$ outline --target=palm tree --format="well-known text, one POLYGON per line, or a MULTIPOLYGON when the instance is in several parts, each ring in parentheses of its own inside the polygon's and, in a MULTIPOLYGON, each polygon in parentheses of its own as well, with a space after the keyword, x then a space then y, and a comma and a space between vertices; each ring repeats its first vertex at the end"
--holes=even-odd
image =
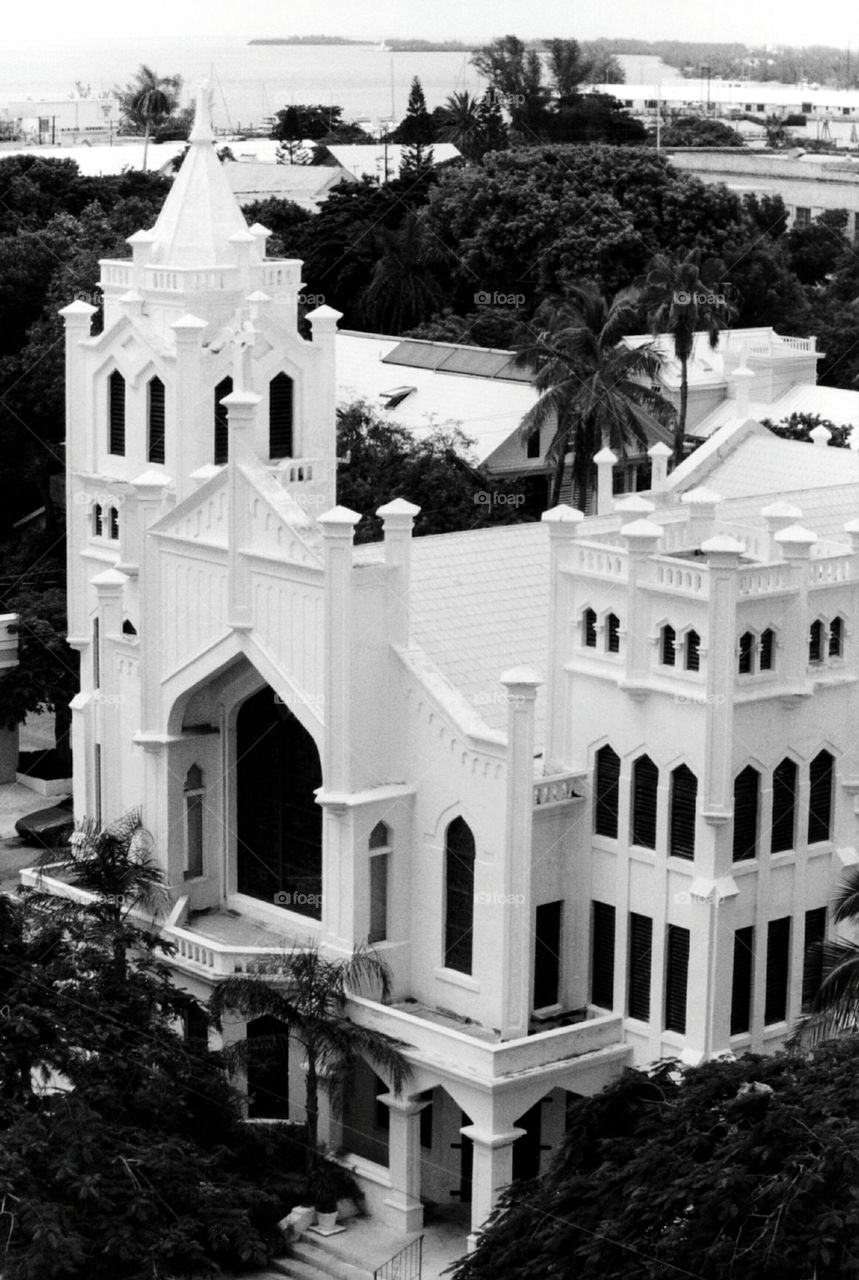
MULTIPOLYGON (((821 961, 823 976, 819 989, 814 996, 809 1014, 799 1021, 789 1043, 793 1048, 812 1048, 826 1040, 845 1033, 855 1033, 859 1025, 859 943, 842 937, 816 944, 821 961)), ((836 924, 859 925, 859 866, 846 871, 833 906, 832 917, 836 924)))
POLYGON ((113 949, 115 974, 123 980, 126 973, 130 922, 128 918, 132 912, 144 911, 154 919, 163 913, 170 899, 163 872, 152 852, 150 836, 143 825, 140 809, 134 808, 106 827, 94 820, 85 818, 77 824, 67 846, 63 850, 48 849, 39 860, 39 867, 55 869, 68 876, 73 884, 94 894, 96 899, 89 912, 108 935, 113 949))
MULTIPOLYGON (((345 1011, 349 993, 376 992, 384 1002, 390 995, 390 974, 387 966, 372 949, 358 946, 348 958, 327 959, 315 943, 291 952, 263 967, 259 976, 229 978, 217 986, 208 1006, 217 1026, 228 1011, 249 1020, 271 1016, 284 1024, 284 1034, 255 1037, 255 1050, 282 1056, 290 1036, 304 1049, 307 1142, 306 1165, 309 1174, 318 1160, 319 1089, 323 1088, 336 1108, 352 1067, 359 1057, 366 1058, 390 1078, 393 1091, 398 1096, 410 1075, 410 1068, 398 1042, 381 1033, 352 1022, 345 1011)), ((233 1045, 229 1054, 237 1061, 247 1060, 248 1040, 233 1045)))
POLYGON ((449 95, 443 106, 444 116, 439 132, 439 140, 455 144, 466 161, 476 161, 482 153, 483 115, 481 100, 466 91, 457 91, 449 95))
POLYGON ((699 250, 681 252, 673 258, 661 253, 655 256, 644 279, 638 286, 642 291, 642 301, 648 312, 648 318, 654 334, 667 333, 673 338, 674 352, 681 365, 681 392, 680 411, 676 421, 674 443, 674 466, 683 459, 688 400, 688 361, 693 352, 696 334, 703 329, 706 333, 712 350, 717 346, 720 334, 736 313, 731 287, 724 282, 725 265, 720 259, 710 258, 701 263, 699 250))
POLYGON ((651 343, 630 347, 621 340, 634 324, 639 299, 633 290, 624 290, 608 302, 594 284, 568 286, 564 296, 547 298, 538 309, 532 322, 520 331, 515 364, 532 372, 539 398, 522 420, 519 437, 525 442, 550 423, 555 433, 545 456, 554 467, 551 505, 558 503, 567 454, 571 452, 573 489, 579 502, 584 504, 590 489, 593 457, 602 447, 609 446, 619 457, 626 457, 630 445, 645 446, 649 435, 673 421, 674 409, 653 386, 661 360, 651 343))
POLYGON ((144 141, 143 170, 147 169, 148 148, 152 126, 166 119, 176 108, 182 83, 181 77, 177 75, 162 77, 145 64, 141 64, 133 80, 122 90, 117 90, 124 116, 138 128, 143 127, 144 141))
POLYGON ((439 242, 426 229, 426 225, 420 213, 410 209, 399 228, 380 228, 375 237, 377 260, 373 276, 358 300, 368 324, 377 332, 400 334, 420 324, 441 307, 447 295, 435 272, 446 260, 439 242))

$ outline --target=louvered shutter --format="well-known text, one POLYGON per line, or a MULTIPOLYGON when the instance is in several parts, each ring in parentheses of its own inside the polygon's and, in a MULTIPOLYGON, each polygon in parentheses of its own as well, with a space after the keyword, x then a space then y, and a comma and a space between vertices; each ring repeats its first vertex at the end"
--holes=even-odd
POLYGON ((754 645, 754 638, 751 633, 746 632, 740 637, 739 650, 738 674, 748 674, 752 672, 752 664, 754 645))
POLYGON ((629 978, 628 1011, 630 1017, 643 1021, 648 1021, 650 1014, 650 988, 652 953, 652 919, 631 912, 629 924, 629 978))
POLYGON ((591 609, 586 609, 583 616, 583 642, 586 647, 596 647, 596 613, 591 609))
POLYGON ((117 370, 110 375, 108 382, 109 414, 109 452, 115 455, 124 456, 125 452, 125 381, 123 377, 117 370))
POLYGON ((685 766, 681 765, 673 771, 671 782, 669 850, 671 856, 694 860, 695 838, 695 815, 697 795, 697 777, 685 766))
POLYGON ((754 962, 754 930, 751 926, 735 930, 734 937, 732 987, 730 1022, 730 1035, 736 1035, 750 1031, 751 1021, 752 989, 754 962))
POLYGON ((815 620, 811 625, 809 635, 809 655, 808 659, 810 663, 816 663, 822 661, 823 637, 823 628, 820 620, 815 620))
POLYGON ((595 900, 592 905, 592 957, 591 1000, 594 1005, 607 1009, 613 1009, 615 953, 615 907, 595 900))
POLYGON ((595 809, 595 832, 616 839, 618 832, 618 811, 620 759, 610 746, 605 746, 597 752, 596 762, 595 809))
POLYGON ((690 948, 690 933, 688 929, 678 926, 669 924, 667 938, 665 1012, 665 1029, 685 1034, 689 958, 690 948))
POLYGON ((620 644, 619 627, 620 627, 619 619, 611 612, 607 617, 606 621, 607 625, 607 651, 611 653, 615 653, 619 652, 620 644))
POLYGON ((733 862, 751 859, 757 856, 757 838, 759 787, 759 773, 749 765, 741 771, 734 782, 733 805, 734 809, 733 824, 733 862))
POLYGON ((824 750, 811 762, 809 774, 810 784, 809 799, 808 844, 829 840, 830 836, 832 799, 833 757, 824 750))
POLYGON ((669 625, 662 627, 661 640, 661 660, 664 665, 675 666, 675 629, 669 625))
POLYGON ((794 848, 797 790, 797 766, 791 759, 784 759, 773 772, 771 852, 776 853, 794 848))
POLYGON ((766 629, 762 634, 760 640, 760 650, 759 667, 761 671, 772 670, 774 665, 774 632, 770 629, 766 629))
POLYGON ((831 657, 841 657, 842 651, 843 619, 839 616, 831 620, 829 631, 828 654, 831 657))
POLYGON ((293 380, 281 372, 271 382, 269 388, 269 456, 272 461, 293 456, 293 380))
POLYGON ((148 458, 149 462, 161 464, 165 463, 165 390, 163 382, 157 377, 150 380, 148 387, 148 458))
POLYGON ((824 965, 823 946, 826 930, 826 906, 810 910, 805 912, 802 997, 802 1011, 806 1013, 810 1008, 822 982, 824 965))
POLYGON ((226 377, 214 389, 214 465, 225 465, 228 460, 228 409, 219 402, 233 392, 233 382, 231 377, 226 377))
POLYGON ((697 632, 689 631, 686 637, 686 654, 685 665, 687 670, 698 671, 700 667, 700 638, 697 632))
POLYGON ((658 770, 648 756, 643 756, 634 762, 633 771, 632 819, 632 844, 655 850, 656 838, 658 770))
POLYGON ((764 1020, 767 1025, 785 1020, 787 1015, 789 967, 790 929, 790 917, 784 917, 770 922, 768 928, 766 967, 765 1009, 764 1020))

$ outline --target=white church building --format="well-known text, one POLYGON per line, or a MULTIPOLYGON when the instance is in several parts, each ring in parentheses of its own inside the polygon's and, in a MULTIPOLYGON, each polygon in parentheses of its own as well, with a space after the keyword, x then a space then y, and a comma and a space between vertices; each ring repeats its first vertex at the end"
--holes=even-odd
MULTIPOLYGON (((311 940, 338 956, 369 939, 392 969, 392 1002, 354 998, 350 1016, 404 1042, 413 1077, 400 1098, 368 1069, 357 1074, 343 1110, 322 1117, 328 1142, 359 1175, 371 1213, 405 1233, 420 1229, 425 1204, 469 1203, 474 1234, 511 1177, 534 1175, 562 1139, 568 1097, 595 1093, 630 1064, 778 1047, 816 979, 805 948, 828 929, 827 908, 844 865, 858 861, 859 475, 854 452, 777 440, 749 418, 740 385, 735 416, 668 477, 665 445, 654 446, 651 491, 613 501, 610 454, 601 455, 598 516, 558 506, 537 523, 412 539, 415 506, 380 493, 384 542, 354 546, 358 514, 336 504, 334 348, 338 314, 324 306, 310 314, 311 341, 296 328, 301 262, 266 258, 266 229, 247 226, 216 157, 202 93, 188 155, 154 227, 131 236, 132 258, 102 263, 104 330, 93 336, 90 305, 66 306, 69 629, 83 672, 73 707, 75 813, 110 820, 139 804, 172 889, 174 906, 164 928, 178 982, 205 998, 221 979, 311 940)), ((284 1086, 289 1117, 303 1120, 302 1058, 295 1054, 284 1086)), ((227 1040, 249 1031, 226 1023, 227 1040)))

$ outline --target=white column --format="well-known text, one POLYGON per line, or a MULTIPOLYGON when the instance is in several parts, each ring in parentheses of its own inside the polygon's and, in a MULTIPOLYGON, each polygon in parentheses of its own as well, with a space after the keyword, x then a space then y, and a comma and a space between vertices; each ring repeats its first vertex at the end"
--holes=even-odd
POLYGON ((80 489, 77 473, 92 470, 93 430, 88 411, 90 401, 86 376, 86 357, 81 345, 91 334, 92 317, 97 308, 81 301, 76 301, 60 311, 65 327, 65 403, 66 425, 65 474, 66 509, 66 557, 68 604, 68 636, 78 641, 84 641, 88 634, 86 595, 80 552, 86 541, 89 509, 78 500, 80 489))
POLYGON ((326 496, 333 506, 336 502, 336 391, 335 346, 338 321, 343 315, 330 307, 323 305, 308 313, 307 319, 311 326, 313 346, 320 351, 319 363, 315 372, 314 397, 314 423, 308 424, 315 436, 308 440, 305 427, 300 443, 302 455, 321 459, 326 496))
POLYGON ((158 545, 149 531, 164 510, 165 496, 170 483, 169 477, 153 471, 140 476, 132 483, 136 498, 139 543, 138 547, 140 616, 137 623, 141 640, 140 655, 140 676, 141 732, 166 732, 166 725, 162 723, 161 690, 161 629, 163 622, 160 604, 160 555, 158 545))
POLYGON ((783 667, 782 682, 794 693, 801 696, 811 692, 811 684, 808 677, 808 651, 810 622, 808 604, 809 565, 811 548, 818 540, 815 533, 795 523, 776 534, 774 541, 781 547, 784 560, 789 566, 795 592, 793 608, 779 638, 779 649, 783 667))
POLYGON ((378 1096, 378 1100, 387 1106, 389 1113, 389 1172, 391 1191, 385 1202, 389 1225, 406 1233, 418 1231, 423 1227, 423 1207, 420 1197, 420 1171, 421 1157, 420 1134, 420 1114, 430 1102, 411 1097, 398 1097, 389 1092, 378 1096))
POLYGON ((531 879, 534 768, 534 719, 536 692, 542 682, 534 672, 526 668, 508 670, 501 678, 507 692, 508 707, 507 722, 506 823, 501 881, 502 901, 494 909, 502 919, 500 990, 502 996, 501 1039, 514 1039, 527 1035, 532 1002, 531 879))
POLYGON ((648 455, 651 460, 651 493, 660 495, 664 494, 667 488, 668 462, 672 455, 671 448, 662 442, 658 442, 648 449, 648 455))
POLYGON ((541 519, 547 526, 550 543, 550 599, 546 699, 547 721, 544 769, 547 775, 561 771, 567 763, 566 687, 568 678, 564 668, 570 641, 570 630, 572 623, 572 578, 574 541, 584 513, 562 504, 542 514, 541 519))
POLYGON ((652 655, 648 601, 645 594, 640 588, 648 576, 648 560, 656 551, 663 532, 661 526, 646 520, 639 520, 623 526, 622 535, 627 544, 628 562, 626 603, 627 615, 626 670, 621 686, 634 697, 645 695, 651 675, 652 655))
POLYGON ((832 433, 823 425, 819 425, 809 432, 809 438, 816 447, 827 447, 831 438, 832 433))
POLYGON ((498 1133, 483 1131, 473 1124, 460 1129, 463 1137, 471 1139, 473 1146, 472 1196, 471 1209, 471 1232, 468 1238, 468 1251, 472 1252, 477 1246, 478 1233, 496 1206, 500 1193, 512 1180, 512 1146, 517 1139, 525 1134, 525 1130, 517 1128, 498 1133))
POLYGON ((352 674, 352 646, 351 641, 353 549, 354 527, 362 517, 347 508, 336 507, 321 516, 318 521, 323 533, 325 569, 324 601, 325 737, 323 760, 323 779, 326 793, 349 793, 351 780, 350 725, 352 674))
POLYGON ((122 748, 119 732, 120 694, 113 643, 122 633, 123 589, 128 580, 127 576, 114 569, 108 569, 91 580, 97 591, 101 647, 100 678, 96 716, 101 726, 100 740, 103 766, 102 777, 102 818, 111 821, 123 811, 121 791, 121 775, 117 767, 109 767, 111 762, 119 761, 122 748))
POLYGON ((723 501, 721 495, 700 486, 682 495, 681 502, 688 509, 689 527, 689 548, 700 548, 703 542, 715 536, 715 523, 718 505, 723 501))
POLYGON ((236 629, 248 629, 251 624, 250 580, 245 554, 249 538, 249 518, 247 485, 241 469, 253 456, 252 446, 256 413, 261 397, 251 392, 233 392, 220 401, 228 410, 229 452, 228 465, 228 624, 236 629))
POLYGON ((214 449, 213 391, 207 383, 204 388, 201 368, 203 335, 207 328, 206 321, 189 314, 170 324, 175 337, 175 375, 165 390, 168 400, 165 443, 165 462, 175 476, 179 502, 194 490, 190 477, 200 466, 213 461, 214 449))
POLYGON ((745 352, 743 352, 743 361, 730 375, 730 382, 734 385, 737 404, 737 419, 744 422, 750 415, 750 398, 751 384, 755 381, 756 374, 745 365, 745 352))
POLYGON ((385 561, 389 569, 386 591, 386 610, 388 637, 391 644, 407 645, 409 633, 409 604, 411 543, 414 521, 421 508, 403 499, 396 499, 376 509, 376 514, 383 522, 385 561))
POLYGON ((761 514, 765 521, 769 537, 769 556, 771 560, 778 560, 782 558, 781 546, 775 539, 775 535, 783 529, 795 524, 801 519, 802 513, 800 509, 783 501, 777 501, 761 509, 761 514))
MULTIPOLYGON (((732 538, 721 536, 704 541, 701 549, 707 557, 709 586, 706 673, 706 729, 703 785, 701 789, 701 814, 712 827, 722 827, 731 815, 733 804, 732 776, 733 714, 737 636, 737 582, 739 559, 744 549, 743 544, 732 538)), ((714 865, 719 859, 719 845, 714 845, 712 851, 700 851, 705 856, 710 852, 712 864, 701 868, 703 874, 714 876, 730 873, 730 865, 721 868, 714 865)), ((721 850, 722 858, 727 856, 726 850, 721 850)))
POLYGON ((608 448, 602 448, 594 457, 598 472, 597 491, 597 515, 602 516, 611 514, 613 501, 613 467, 617 461, 616 455, 608 448))

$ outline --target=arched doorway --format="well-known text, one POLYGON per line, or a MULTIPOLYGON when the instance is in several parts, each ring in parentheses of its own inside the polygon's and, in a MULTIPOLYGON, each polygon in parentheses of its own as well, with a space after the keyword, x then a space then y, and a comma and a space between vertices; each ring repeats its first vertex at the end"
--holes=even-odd
POLYGON ((237 891, 316 919, 321 919, 322 869, 322 812, 315 800, 315 792, 322 784, 321 762, 314 741, 290 710, 266 687, 248 699, 238 712, 236 733, 237 761, 237 891))

